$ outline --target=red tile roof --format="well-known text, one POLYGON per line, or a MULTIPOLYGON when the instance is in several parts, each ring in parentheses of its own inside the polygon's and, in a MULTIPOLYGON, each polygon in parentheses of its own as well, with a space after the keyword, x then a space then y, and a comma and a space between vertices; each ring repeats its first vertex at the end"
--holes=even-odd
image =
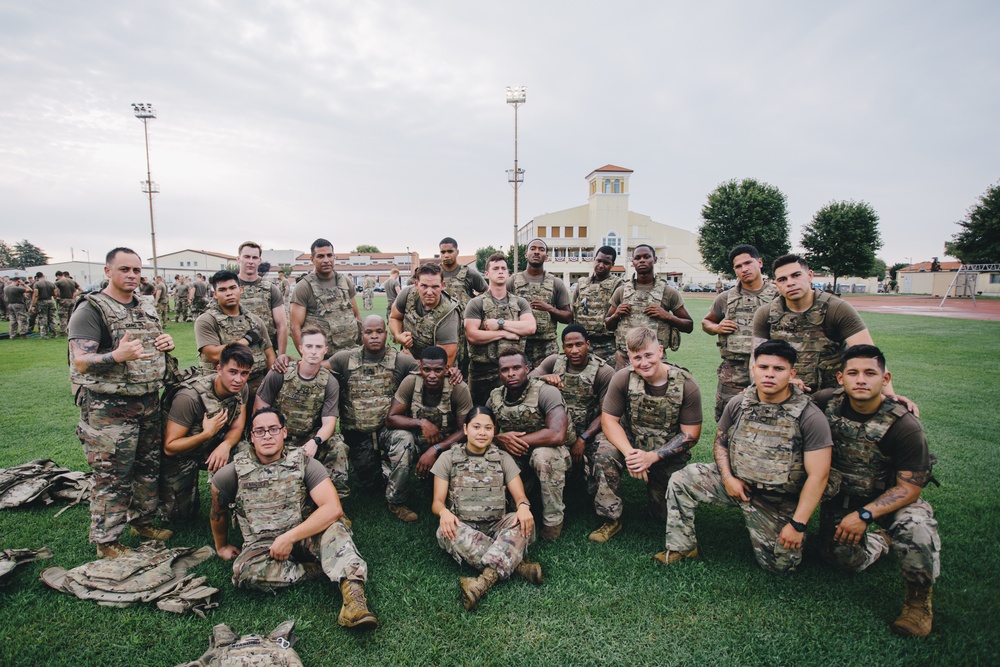
POLYGON ((611 164, 608 164, 595 170, 590 173, 599 172, 618 172, 633 173, 634 170, 629 169, 611 164))
MULTIPOLYGON (((931 271, 932 262, 928 261, 914 264, 900 269, 903 272, 918 272, 923 271, 927 272, 931 271)), ((961 267, 961 262, 957 261, 952 261, 948 262, 940 262, 941 271, 956 271, 961 267)))

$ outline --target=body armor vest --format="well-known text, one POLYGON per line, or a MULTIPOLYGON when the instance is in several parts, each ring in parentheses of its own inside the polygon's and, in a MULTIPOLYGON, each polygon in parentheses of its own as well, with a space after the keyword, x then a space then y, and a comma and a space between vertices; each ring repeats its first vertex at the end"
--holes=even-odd
POLYGON ((602 281, 594 282, 592 277, 587 277, 580 280, 577 287, 578 298, 574 306, 574 321, 583 326, 591 337, 606 338, 613 335, 605 326, 605 317, 610 307, 611 298, 614 292, 624 282, 619 278, 610 275, 602 281))
POLYGON ((269 464, 262 464, 251 451, 242 451, 235 456, 234 463, 238 480, 235 511, 245 542, 249 544, 274 538, 302 522, 304 505, 307 497, 305 474, 308 458, 302 448, 287 449, 283 457, 269 464))
POLYGON ((418 290, 414 285, 408 293, 405 307, 406 311, 403 320, 403 330, 412 334, 413 345, 409 352, 418 360, 424 349, 437 344, 437 330, 447 317, 457 310, 457 303, 447 294, 442 292, 438 305, 433 309, 420 316, 417 311, 419 303, 422 307, 418 290))
MULTIPOLYGON (((540 300, 550 304, 553 304, 555 276, 548 272, 544 272, 541 283, 529 282, 524 273, 517 273, 512 278, 512 287, 509 293, 516 294, 524 298, 530 302, 534 300, 540 300)), ((529 337, 535 340, 556 340, 557 324, 550 313, 537 311, 533 309, 532 313, 536 321, 536 332, 529 337)))
POLYGON ((97 309, 110 335, 112 345, 108 348, 99 348, 97 353, 106 353, 115 350, 126 333, 130 333, 133 340, 142 340, 145 353, 155 353, 154 358, 146 360, 133 360, 116 364, 98 374, 93 372, 81 373, 70 363, 71 382, 75 385, 81 385, 92 392, 136 396, 144 395, 158 390, 162 387, 166 369, 166 355, 154 348, 154 339, 163 333, 160 321, 153 304, 140 301, 138 307, 128 308, 103 292, 83 295, 77 305, 84 299, 97 309))
POLYGON ((394 378, 397 352, 396 348, 386 347, 383 359, 379 362, 363 362, 364 347, 358 347, 351 354, 347 367, 347 390, 342 396, 341 429, 372 433, 383 426, 396 388, 394 378))
POLYGON ((680 345, 680 331, 661 319, 650 317, 642 312, 648 305, 660 305, 666 290, 669 286, 666 280, 660 277, 656 277, 653 287, 649 290, 638 290, 634 279, 624 283, 621 303, 629 303, 632 307, 631 314, 621 318, 616 329, 616 342, 618 349, 627 354, 627 347, 625 343, 625 337, 629 331, 640 326, 645 326, 654 330, 660 343, 664 348, 676 351, 680 345))
POLYGON ((492 442, 482 456, 469 456, 464 446, 460 445, 453 448, 451 481, 449 489, 452 511, 462 522, 478 522, 497 521, 504 516, 506 504, 505 487, 501 452, 492 442))
POLYGON ((591 354, 586 367, 578 374, 568 373, 569 364, 565 355, 558 355, 553 366, 553 373, 561 377, 563 384, 561 391, 569 420, 567 427, 567 443, 574 443, 579 434, 583 433, 597 415, 601 409, 594 391, 594 385, 597 373, 605 362, 591 354))
POLYGON ((306 312, 305 324, 316 326, 326 334, 329 353, 353 347, 360 343, 360 327, 351 305, 355 294, 354 288, 346 278, 335 272, 333 275, 335 286, 328 288, 323 287, 314 273, 309 273, 303 278, 309 285, 314 295, 316 306, 315 312, 306 312))
POLYGON ((463 265, 455 275, 449 278, 443 278, 444 287, 443 291, 448 293, 451 297, 457 301, 461 310, 460 315, 460 319, 464 318, 465 308, 472 299, 466 287, 466 281, 469 271, 468 265, 463 265))
POLYGON ((539 394, 544 382, 536 378, 529 378, 528 383, 517 402, 509 405, 504 399, 506 392, 506 387, 502 386, 492 390, 489 399, 489 404, 494 413, 500 432, 521 431, 528 433, 536 432, 545 428, 545 418, 539 407, 539 394))
POLYGON ((765 280, 764 289, 756 296, 744 291, 741 282, 727 292, 726 312, 724 318, 736 322, 738 329, 734 333, 718 335, 718 344, 722 358, 732 361, 738 364, 748 365, 750 356, 753 350, 753 328, 752 323, 755 312, 761 306, 772 301, 778 293, 776 288, 772 282, 765 280))
POLYGON ((842 473, 841 491, 853 496, 874 497, 893 484, 893 472, 891 459, 883 455, 877 445, 895 422, 907 414, 906 407, 893 400, 884 398, 876 414, 863 424, 843 417, 843 405, 848 400, 843 389, 838 389, 827 405, 825 414, 830 424, 833 438, 832 466, 842 473))
POLYGON ((739 414, 728 432, 730 462, 733 474, 743 481, 772 492, 791 494, 800 492, 807 476, 804 467, 803 443, 799 419, 802 413, 810 403, 810 399, 796 387, 792 387, 792 396, 780 405, 760 401, 756 391, 751 389, 744 393, 739 414))
MULTIPOLYGON (((662 396, 652 396, 646 392, 644 379, 636 372, 631 369, 628 380, 628 401, 626 410, 621 420, 623 428, 632 436, 633 446, 644 451, 653 451, 662 447, 680 432, 679 418, 683 400, 685 381, 691 377, 685 369, 668 364, 669 370, 666 393, 662 396)), ((690 452, 685 452, 686 457, 690 459, 690 452)))
POLYGON ((248 634, 239 637, 229 625, 219 624, 213 628, 209 649, 197 660, 177 667, 302 667, 301 659, 293 647, 297 640, 294 631, 295 620, 284 621, 268 635, 248 634))
MULTIPOLYGON (((221 343, 225 345, 235 341, 242 340, 247 333, 256 324, 259 328, 262 322, 255 322, 251 315, 241 305, 238 315, 232 316, 225 314, 216 304, 206 310, 206 314, 212 317, 215 321, 221 343)), ((267 361, 263 341, 252 347, 248 347, 253 354, 254 362, 251 368, 250 378, 254 379, 263 375, 267 372, 267 361)), ((203 355, 201 362, 203 372, 207 375, 215 373, 217 364, 206 360, 203 355)), ((259 333, 264 334, 263 328, 259 333)))
POLYGON ((286 417, 286 428, 288 432, 288 440, 297 446, 317 430, 321 424, 321 414, 326 395, 326 389, 331 373, 322 366, 314 378, 307 380, 302 378, 298 372, 299 362, 292 361, 284 374, 282 386, 275 399, 273 407, 286 417))
POLYGON ((823 329, 831 298, 827 293, 815 289, 813 305, 802 314, 785 310, 784 299, 774 299, 770 304, 769 314, 770 338, 776 340, 784 340, 793 346, 798 354, 796 366, 797 377, 813 390, 837 387, 836 373, 840 366, 843 353, 846 348, 846 342, 832 340, 827 337, 823 329))
MULTIPOLYGON (((213 416, 224 409, 228 411, 226 422, 212 438, 201 445, 196 451, 190 452, 190 456, 195 456, 197 452, 204 452, 220 444, 225 437, 229 428, 240 412, 242 407, 241 394, 234 394, 224 399, 219 399, 214 392, 214 379, 218 376, 214 373, 211 375, 193 378, 186 381, 177 386, 175 390, 165 394, 160 406, 166 419, 177 391, 183 388, 192 389, 197 395, 205 410, 206 416, 213 416)), ((188 436, 197 435, 203 431, 202 422, 199 420, 189 427, 188 436)))
MULTIPOLYGON (((520 313, 514 301, 515 296, 508 296, 508 304, 502 306, 488 291, 482 295, 482 320, 480 324, 481 329, 485 328, 484 322, 489 319, 501 319, 517 321, 520 313)), ((494 363, 498 361, 500 348, 510 346, 514 347, 523 351, 525 346, 525 340, 523 337, 516 341, 512 341, 504 339, 493 341, 484 345, 474 344, 470 341, 469 346, 470 360, 480 363, 494 363)))
MULTIPOLYGON (((454 432, 455 426, 452 414, 451 398, 453 390, 451 382, 446 378, 444 379, 440 399, 436 406, 427 406, 424 402, 424 380, 417 371, 412 399, 409 408, 410 418, 419 419, 426 419, 432 422, 439 430, 443 438, 447 438, 454 432)), ((417 445, 423 450, 430 446, 419 430, 416 434, 417 445)))
POLYGON ((239 281, 242 287, 242 294, 240 300, 240 306, 258 317, 265 325, 268 337, 274 342, 276 336, 276 330, 273 318, 273 313, 270 305, 273 283, 265 279, 260 279, 257 284, 245 283, 241 278, 239 281))

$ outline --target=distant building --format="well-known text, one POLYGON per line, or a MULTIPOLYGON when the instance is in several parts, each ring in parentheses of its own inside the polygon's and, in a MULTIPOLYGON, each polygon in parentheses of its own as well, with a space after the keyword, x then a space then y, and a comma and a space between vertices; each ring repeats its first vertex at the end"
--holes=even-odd
POLYGON ((967 296, 970 289, 974 290, 976 295, 1000 296, 1000 271, 985 271, 969 275, 963 274, 963 281, 957 289, 951 288, 962 262, 958 261, 940 261, 940 271, 932 272, 932 261, 918 263, 899 269, 897 273, 900 294, 927 294, 932 296, 943 297, 946 293, 950 296, 967 296), (967 288, 964 284, 964 280, 971 280, 967 288))
MULTIPOLYGON (((236 265, 238 257, 234 255, 204 250, 187 249, 160 255, 157 259, 157 264, 161 274, 172 280, 174 275, 192 276, 196 273, 201 273, 207 277, 211 274, 223 269, 228 265, 236 265)), ((152 258, 148 258, 144 268, 148 268, 152 275, 152 258)))
MULTIPOLYGON (((401 278, 404 282, 411 275, 413 268, 421 262, 417 252, 359 253, 337 253, 335 256, 334 270, 345 275, 350 275, 357 287, 361 285, 365 275, 370 275, 379 283, 384 282, 390 275, 391 270, 395 268, 399 270, 401 278)), ((297 256, 292 272, 293 276, 303 275, 314 270, 309 251, 297 256)))

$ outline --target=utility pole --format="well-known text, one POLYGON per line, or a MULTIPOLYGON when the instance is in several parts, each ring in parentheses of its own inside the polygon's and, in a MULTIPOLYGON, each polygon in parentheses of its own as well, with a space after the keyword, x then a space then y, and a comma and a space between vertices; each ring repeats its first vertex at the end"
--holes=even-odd
POLYGON ((135 117, 142 121, 144 129, 145 146, 147 167, 147 179, 140 182, 142 191, 148 195, 151 235, 153 259, 154 277, 158 274, 158 258, 156 244, 153 204, 153 195, 159 193, 159 185, 151 181, 151 173, 148 136, 148 121, 156 118, 156 112, 151 103, 133 103, 132 106, 135 117))

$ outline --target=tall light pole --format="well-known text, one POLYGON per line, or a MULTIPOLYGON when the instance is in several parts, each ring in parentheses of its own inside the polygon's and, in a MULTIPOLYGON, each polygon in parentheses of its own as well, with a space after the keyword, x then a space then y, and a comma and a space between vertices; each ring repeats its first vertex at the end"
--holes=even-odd
POLYGON ((153 207, 153 195, 159 193, 159 185, 151 181, 151 175, 148 136, 148 122, 156 117, 156 112, 151 103, 131 103, 135 117, 142 121, 144 128, 144 132, 147 168, 147 179, 140 182, 142 191, 148 195, 154 272, 154 278, 158 273, 158 259, 156 246, 153 207))
POLYGON ((87 276, 88 276, 87 281, 88 285, 93 283, 92 279, 91 266, 90 255, 88 250, 81 249, 87 256, 88 271, 87 276))
POLYGON ((513 261, 514 265, 511 269, 511 273, 518 272, 518 191, 519 185, 523 180, 524 171, 518 167, 518 106, 526 102, 526 86, 519 86, 506 88, 506 100, 508 104, 512 104, 514 108, 514 169, 507 170, 508 180, 513 184, 514 192, 514 225, 513 250, 513 261))

